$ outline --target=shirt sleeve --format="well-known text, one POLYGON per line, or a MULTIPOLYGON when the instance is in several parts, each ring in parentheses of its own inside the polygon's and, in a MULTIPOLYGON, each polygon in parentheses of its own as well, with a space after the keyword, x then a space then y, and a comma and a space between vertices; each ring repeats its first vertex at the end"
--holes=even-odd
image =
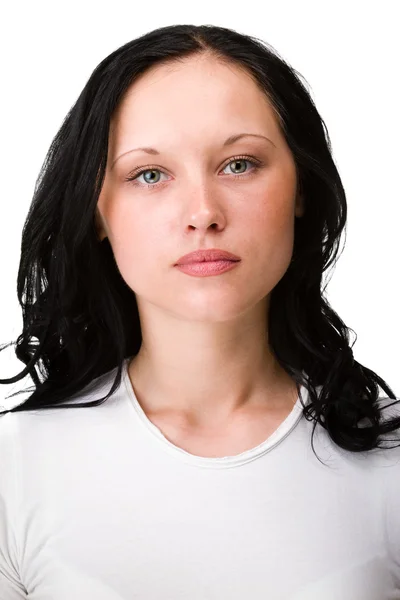
POLYGON ((20 579, 18 569, 18 555, 15 528, 18 506, 18 492, 17 488, 18 478, 15 448, 16 441, 15 437, 17 422, 16 413, 7 413, 0 416, 0 600, 20 600, 28 598, 26 590, 20 579))

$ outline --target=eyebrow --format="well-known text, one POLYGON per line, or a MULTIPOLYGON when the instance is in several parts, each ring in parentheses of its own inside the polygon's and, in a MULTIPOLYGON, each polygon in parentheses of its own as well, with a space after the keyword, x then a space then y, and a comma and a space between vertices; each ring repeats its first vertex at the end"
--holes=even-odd
MULTIPOLYGON (((244 137, 254 137, 261 138, 268 141, 275 147, 277 146, 270 139, 265 136, 260 134, 248 133, 241 133, 237 134, 234 134, 228 137, 222 145, 223 148, 234 143, 240 139, 244 137)), ((142 151, 149 154, 154 155, 159 155, 160 153, 157 149, 150 147, 138 147, 125 152, 118 156, 112 163, 111 168, 112 169, 118 159, 125 155, 135 151, 142 151)))

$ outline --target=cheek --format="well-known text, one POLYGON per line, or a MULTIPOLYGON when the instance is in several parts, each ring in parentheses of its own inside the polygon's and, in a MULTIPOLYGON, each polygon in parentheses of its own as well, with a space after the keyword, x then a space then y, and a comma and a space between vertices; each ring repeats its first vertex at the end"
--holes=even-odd
POLYGON ((110 241, 113 251, 114 257, 121 275, 125 282, 135 293, 141 294, 165 285, 165 271, 173 260, 168 261, 165 251, 165 236, 160 238, 152 228, 148 231, 148 226, 130 217, 121 222, 115 223, 114 234, 110 241))
POLYGON ((295 218, 295 206, 293 198, 283 197, 276 194, 272 202, 270 193, 257 202, 256 209, 242 216, 240 229, 246 240, 246 249, 257 271, 257 276, 267 290, 272 289, 284 275, 290 263, 293 253, 295 218))
POLYGON ((263 247, 281 246, 286 241, 290 244, 294 237, 295 213, 295 205, 294 198, 280 189, 276 190, 269 190, 263 194, 259 194, 257 199, 252 203, 252 210, 243 211, 240 220, 241 223, 246 224, 246 228, 249 234, 249 240, 250 246, 252 237, 258 243, 262 243, 263 247))
POLYGON ((117 267, 126 284, 136 293, 144 293, 152 288, 156 289, 165 285, 165 279, 162 281, 165 272, 176 257, 167 257, 165 250, 166 239, 165 232, 165 223, 162 228, 154 222, 154 218, 143 213, 139 214, 130 203, 128 192, 112 193, 108 187, 104 186, 98 202, 98 208, 102 216, 117 267))
POLYGON ((265 177, 255 183, 245 203, 241 204, 242 208, 240 218, 259 231, 263 231, 271 239, 278 239, 282 236, 290 235, 290 230, 294 228, 296 184, 296 174, 290 162, 283 165, 278 164, 266 172, 265 177))

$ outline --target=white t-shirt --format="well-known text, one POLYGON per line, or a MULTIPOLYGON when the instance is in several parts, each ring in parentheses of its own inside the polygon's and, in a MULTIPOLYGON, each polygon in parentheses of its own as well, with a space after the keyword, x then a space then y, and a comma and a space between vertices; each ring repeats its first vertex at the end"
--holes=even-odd
MULTIPOLYGON (((317 425, 313 447, 325 465, 318 461, 311 448, 312 422, 303 417, 300 398, 279 428, 259 446, 238 455, 216 458, 196 456, 172 444, 142 411, 129 379, 125 360, 121 387, 101 406, 76 409, 52 409, 6 414, 0 418, 0 600, 298 600, 400 600, 400 449, 355 453, 342 450, 332 442, 323 427, 317 425)), ((71 401, 80 402, 102 397, 110 390, 116 369, 97 379, 71 401)), ((303 402, 308 403, 307 390, 301 387, 303 402)))

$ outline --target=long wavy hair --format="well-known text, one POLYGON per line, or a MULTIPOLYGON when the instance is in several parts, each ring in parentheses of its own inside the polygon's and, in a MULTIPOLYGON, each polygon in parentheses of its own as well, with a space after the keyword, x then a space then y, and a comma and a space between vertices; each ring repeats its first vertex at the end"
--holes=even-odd
POLYGON ((135 294, 122 279, 107 237, 100 244, 95 221, 96 206, 105 175, 110 120, 128 87, 153 65, 180 62, 186 57, 204 53, 224 63, 245 69, 270 103, 295 160, 299 184, 305 203, 304 216, 296 219, 292 260, 286 272, 271 293, 268 321, 268 340, 277 360, 294 381, 308 390, 309 402, 306 407, 302 400, 304 417, 314 421, 312 439, 318 422, 340 448, 355 452, 383 448, 383 436, 400 428, 400 414, 384 420, 384 409, 400 402, 387 383, 374 372, 355 360, 349 340, 349 329, 324 297, 323 274, 336 260, 347 217, 347 208, 345 192, 331 153, 331 143, 327 129, 299 73, 262 40, 224 27, 180 24, 159 28, 127 43, 113 52, 97 66, 53 139, 37 179, 32 202, 23 227, 17 285, 17 293, 23 316, 23 331, 16 341, 2 346, 0 351, 14 344, 16 357, 27 366, 15 377, 0 380, 1 384, 13 384, 29 374, 35 387, 18 391, 7 398, 28 391, 32 393, 24 402, 0 413, 55 408, 79 408, 96 406, 106 401, 120 386, 124 360, 137 354, 143 341, 135 294), (69 404, 65 401, 77 394, 96 378, 117 367, 116 376, 108 395, 90 402, 69 404), (395 402, 383 407, 379 395, 379 385, 395 402))

